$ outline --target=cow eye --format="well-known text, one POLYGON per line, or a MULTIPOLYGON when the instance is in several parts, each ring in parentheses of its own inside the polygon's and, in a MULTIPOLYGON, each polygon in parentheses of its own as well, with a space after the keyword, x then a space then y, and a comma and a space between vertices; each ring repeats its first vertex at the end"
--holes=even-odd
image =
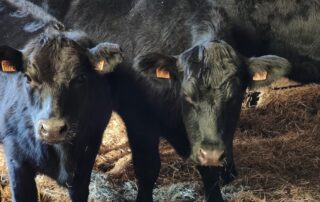
POLYGON ((192 98, 188 96, 186 96, 185 99, 188 103, 193 104, 192 98))
POLYGON ((185 101, 193 107, 195 107, 195 103, 194 102, 190 96, 185 96, 185 101))
POLYGON ((87 76, 83 75, 80 75, 78 76, 71 81, 71 84, 74 86, 79 86, 85 83, 86 83, 87 79, 87 76))
POLYGON ((29 84, 30 82, 31 84, 32 79, 31 78, 28 74, 24 74, 24 76, 29 84))
POLYGON ((24 74, 25 79, 26 77, 27 82, 32 88, 36 88, 40 86, 40 83, 31 78, 32 77, 28 74, 24 74))
POLYGON ((85 75, 81 75, 77 77, 76 80, 78 83, 83 83, 87 81, 87 77, 85 75))

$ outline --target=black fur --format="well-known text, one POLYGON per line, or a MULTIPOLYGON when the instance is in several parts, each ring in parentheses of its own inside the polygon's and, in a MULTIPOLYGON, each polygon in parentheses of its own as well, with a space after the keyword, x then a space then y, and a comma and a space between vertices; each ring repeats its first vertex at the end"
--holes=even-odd
POLYGON ((320 42, 319 37, 320 29, 318 25, 320 22, 320 2, 317 0, 304 1, 298 0, 291 0, 279 1, 275 0, 267 1, 235 0, 212 0, 216 6, 223 7, 228 15, 232 24, 232 35, 237 43, 234 47, 242 53, 248 56, 257 56, 267 54, 274 54, 288 59, 292 65, 292 70, 288 76, 289 78, 303 83, 316 82, 320 82, 320 42))
POLYGON ((45 12, 43 9, 33 4, 28 1, 23 1, 5 0, 0 2, 0 29, 1 35, 0 40, 0 44, 5 44, 17 49, 21 49, 26 45, 27 41, 35 37, 40 33, 44 31, 48 27, 53 26, 62 30, 64 29, 62 24, 54 17, 45 12))
MULTIPOLYGON (((248 57, 270 54, 277 55, 288 59, 292 65, 292 71, 288 76, 292 79, 304 83, 320 81, 320 43, 319 36, 320 30, 319 26, 320 22, 320 4, 318 0, 303 1, 299 0, 275 0, 263 1, 241 0, 170 0, 160 1, 154 0, 120 1, 116 0, 102 1, 69 0, 64 2, 63 8, 68 7, 69 11, 59 19, 69 26, 76 28, 83 29, 95 39, 100 40, 109 39, 120 44, 125 50, 126 55, 131 59, 139 54, 144 54, 150 51, 176 55, 202 40, 215 34, 215 30, 209 27, 215 24, 218 17, 213 14, 212 8, 221 10, 228 26, 220 30, 226 35, 224 39, 242 54, 248 57)), ((55 7, 58 11, 63 9, 53 5, 48 7, 55 7)), ((39 0, 31 0, 39 2, 39 0)))
MULTIPOLYGON (((115 71, 107 76, 111 88, 113 108, 123 119, 127 129, 130 146, 132 150, 133 160, 136 175, 138 179, 138 191, 137 201, 152 201, 152 190, 160 169, 160 163, 158 147, 160 137, 167 139, 179 155, 185 158, 191 157, 199 166, 197 167, 203 179, 207 201, 222 201, 219 185, 220 178, 225 183, 232 181, 237 174, 233 160, 232 149, 233 134, 238 120, 242 99, 246 87, 257 85, 251 79, 250 69, 255 72, 258 66, 268 71, 270 80, 286 73, 277 72, 268 62, 264 64, 269 58, 253 58, 249 62, 236 54, 229 45, 221 41, 216 41, 198 45, 175 57, 152 53, 136 58, 133 69, 125 65, 118 66, 115 71), (226 162, 223 167, 201 166, 198 159, 198 149, 203 148, 214 150, 222 147, 226 154, 226 162), (168 79, 156 78, 155 72, 158 67, 170 72, 172 78, 168 79), (250 64, 255 64, 251 68, 250 64)), ((278 66, 288 71, 287 62, 278 66)), ((270 56, 276 62, 279 58, 270 56)))
POLYGON ((124 120, 128 131, 129 140, 133 155, 133 160, 139 186, 137 201, 152 201, 152 190, 160 168, 160 161, 158 151, 159 138, 164 137, 171 143, 179 154, 184 157, 190 157, 199 165, 198 169, 203 179, 207 201, 221 201, 222 197, 220 192, 219 179, 223 179, 225 183, 229 182, 237 175, 233 161, 232 148, 233 137, 239 115, 242 100, 245 89, 249 86, 265 85, 282 75, 287 75, 291 65, 286 61, 273 56, 247 60, 224 41, 237 46, 237 37, 233 37, 232 24, 224 8, 217 7, 210 1, 202 0, 198 1, 172 0, 161 1, 149 0, 135 1, 66 1, 65 4, 71 5, 69 11, 61 20, 69 26, 86 30, 95 40, 110 39, 121 44, 129 60, 138 55, 134 65, 135 70, 123 66, 119 67, 107 78, 110 83, 114 108, 124 120), (201 149, 212 151, 224 151, 226 156, 224 167, 203 166, 199 159, 199 153, 201 149), (251 76, 262 69, 268 72, 267 81, 263 82, 252 81, 251 76), (155 78, 156 67, 170 71, 171 79, 166 80, 155 78), (145 54, 151 51, 163 53, 145 54), (285 71, 273 71, 278 68, 285 71), (170 54, 178 57, 166 56, 170 54))
MULTIPOLYGON (((151 200, 153 184, 157 177, 160 164, 157 147, 160 135, 166 137, 181 156, 189 156, 199 164, 198 152, 200 148, 211 150, 220 149, 226 152, 227 166, 223 169, 218 167, 212 168, 200 166, 199 170, 204 182, 206 195, 208 200, 222 200, 218 184, 219 176, 227 182, 234 178, 235 172, 232 156, 232 140, 239 114, 243 94, 246 87, 259 86, 268 84, 281 76, 287 76, 291 66, 286 60, 273 56, 260 57, 247 60, 244 56, 248 57, 276 53, 287 57, 294 63, 292 72, 297 71, 301 60, 296 55, 286 54, 288 46, 269 46, 270 42, 274 43, 287 36, 274 34, 268 23, 259 23, 258 20, 264 20, 264 14, 252 19, 252 26, 241 26, 245 19, 256 8, 253 1, 241 1, 231 0, 226 3, 212 0, 187 1, 183 0, 167 0, 163 1, 149 0, 127 1, 83 1, 64 1, 70 9, 64 16, 59 17, 68 26, 84 30, 97 41, 107 38, 120 44, 130 60, 139 55, 135 67, 142 74, 138 74, 129 68, 122 67, 110 76, 114 104, 127 125, 130 144, 132 148, 135 167, 139 183, 138 201, 151 200), (155 69, 160 67, 171 72, 172 79, 166 80, 154 79, 155 69), (265 82, 252 81, 251 77, 256 71, 264 70, 269 73, 265 82), (165 56, 157 54, 144 55, 150 51, 155 52, 160 52, 165 55, 179 55, 178 60, 171 56, 165 56), (239 9, 243 15, 233 15, 232 9, 239 9), (237 51, 233 50, 228 44, 232 45, 237 51)), ((265 9, 271 7, 270 12, 276 2, 268 2, 257 8, 261 9, 257 13, 264 13, 265 9)), ((309 12, 302 12, 305 17, 309 12)), ((299 16, 301 12, 292 14, 299 16)), ((311 65, 317 60, 313 59, 311 65)))
POLYGON ((72 201, 87 201, 91 171, 101 142, 103 132, 111 114, 110 90, 108 84, 101 73, 97 72, 92 61, 93 56, 91 52, 72 39, 65 33, 52 30, 42 34, 29 42, 22 52, 4 46, 0 46, 0 61, 6 60, 16 65, 20 65, 17 72, 9 73, 0 71, 0 140, 3 145, 8 168, 13 201, 37 201, 37 191, 34 178, 38 173, 46 174, 57 181, 60 185, 68 187, 72 201), (39 134, 39 120, 61 119, 66 122, 68 129, 64 137, 57 142, 46 142, 39 134), (23 56, 23 64, 21 62, 23 56))

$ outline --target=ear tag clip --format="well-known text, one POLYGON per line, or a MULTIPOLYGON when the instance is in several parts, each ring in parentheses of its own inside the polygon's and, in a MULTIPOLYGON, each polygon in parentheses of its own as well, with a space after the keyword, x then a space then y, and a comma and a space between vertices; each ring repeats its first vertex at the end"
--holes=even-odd
POLYGON ((15 72, 17 71, 15 67, 7 60, 2 60, 1 63, 1 68, 3 72, 15 72))
POLYGON ((170 79, 171 77, 170 78, 170 73, 171 72, 167 71, 164 70, 159 68, 159 67, 157 68, 156 69, 156 77, 159 78, 166 79, 170 79))
POLYGON ((254 73, 253 78, 254 81, 263 81, 267 79, 267 75, 268 75, 267 71, 262 71, 254 73))
POLYGON ((105 68, 104 69, 105 65, 108 65, 107 61, 103 59, 104 60, 100 60, 95 66, 95 69, 98 71, 103 71, 105 68))

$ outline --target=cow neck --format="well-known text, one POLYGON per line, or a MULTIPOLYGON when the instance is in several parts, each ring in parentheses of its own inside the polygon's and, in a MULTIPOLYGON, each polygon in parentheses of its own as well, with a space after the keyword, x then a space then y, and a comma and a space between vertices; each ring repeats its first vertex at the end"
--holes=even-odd
POLYGON ((70 145, 62 144, 56 144, 58 145, 53 145, 53 148, 57 156, 58 160, 58 167, 59 167, 56 174, 56 178, 59 183, 67 186, 72 184, 73 179, 74 175, 74 167, 72 167, 76 164, 72 162, 76 159, 73 159, 72 156, 74 155, 71 155, 72 151, 72 147, 70 145))
POLYGON ((122 116, 124 116, 129 113, 136 113, 136 115, 143 114, 141 115, 151 116, 157 119, 161 119, 170 122, 175 122, 181 119, 180 114, 179 102, 179 98, 174 90, 164 89, 163 94, 159 94, 159 90, 149 82, 148 82, 147 78, 142 76, 137 72, 130 66, 126 65, 122 65, 117 67, 115 71, 108 76, 109 82, 110 83, 113 105, 113 110, 117 112, 122 116), (170 120, 167 118, 170 117, 170 120))

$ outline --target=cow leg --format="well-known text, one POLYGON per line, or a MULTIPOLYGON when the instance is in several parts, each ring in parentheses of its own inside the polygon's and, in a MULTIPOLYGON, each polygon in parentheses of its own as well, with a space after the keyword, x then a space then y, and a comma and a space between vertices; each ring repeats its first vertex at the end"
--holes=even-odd
POLYGON ((232 160, 231 162, 227 162, 227 163, 224 167, 221 173, 221 177, 223 181, 223 183, 224 185, 228 184, 234 180, 238 175, 237 171, 235 167, 234 161, 232 160))
POLYGON ((146 134, 142 139, 142 136, 134 135, 131 133, 129 137, 129 140, 132 152, 133 163, 135 171, 136 176, 138 181, 138 195, 136 201, 141 202, 150 202, 153 200, 152 195, 153 188, 156 181, 158 177, 160 169, 160 160, 158 148, 159 142, 159 137, 150 136, 150 134, 146 134))
POLYGON ((94 113, 94 111, 90 111, 94 114, 97 114, 97 117, 102 117, 98 115, 105 114, 105 119, 94 120, 93 118, 92 122, 95 123, 95 130, 88 130, 91 132, 86 134, 84 139, 78 141, 78 143, 73 143, 75 144, 84 145, 80 147, 81 157, 77 160, 75 173, 72 185, 68 189, 70 197, 73 202, 87 202, 89 194, 89 186, 92 172, 96 157, 100 147, 102 140, 103 132, 105 128, 105 123, 109 122, 111 115, 111 109, 105 107, 105 110, 94 113))
POLYGON ((10 187, 11 188, 12 200, 14 202, 23 202, 25 201, 36 202, 38 198, 37 190, 35 180, 35 172, 29 165, 24 162, 19 161, 19 160, 12 155, 17 154, 19 155, 19 153, 14 153, 18 151, 13 151, 13 148, 5 145, 4 146, 5 155, 6 159, 8 168, 10 187))
POLYGON ((227 146, 227 158, 226 163, 223 168, 221 172, 221 177, 223 181, 224 186, 225 185, 233 181, 238 175, 233 158, 233 145, 232 141, 231 141, 226 144, 227 146))
POLYGON ((174 133, 168 134, 169 135, 165 137, 167 141, 171 144, 179 156, 183 157, 184 158, 188 158, 190 155, 191 151, 191 147, 190 142, 187 136, 185 131, 184 126, 181 126, 181 130, 179 131, 175 131, 174 133))
POLYGON ((219 180, 220 172, 221 168, 205 166, 197 166, 197 168, 200 174, 204 185, 206 201, 211 202, 219 202, 224 201, 222 197, 220 188, 219 184, 219 180))
POLYGON ((77 163, 77 168, 75 172, 74 180, 71 186, 71 187, 68 188, 70 197, 73 202, 87 202, 89 193, 89 187, 91 175, 93 167, 99 148, 100 143, 97 143, 92 145, 88 145, 85 149, 83 156, 77 163))

